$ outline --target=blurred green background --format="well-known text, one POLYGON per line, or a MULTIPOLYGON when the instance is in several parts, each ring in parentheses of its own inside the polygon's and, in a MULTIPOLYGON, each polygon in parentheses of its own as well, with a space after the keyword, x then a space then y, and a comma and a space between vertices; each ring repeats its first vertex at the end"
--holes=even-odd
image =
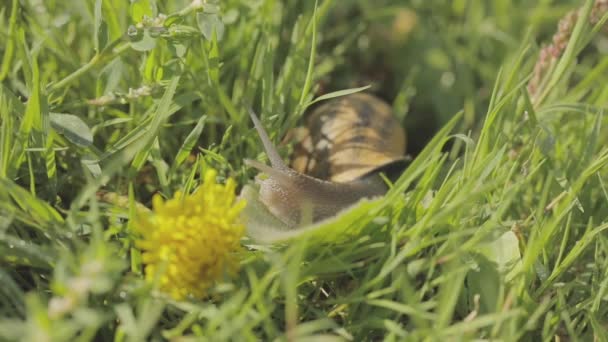
MULTIPOLYGON (((602 337, 606 281, 604 276, 608 243, 602 235, 606 209, 604 127, 608 41, 603 34, 590 39, 589 26, 576 43, 586 48, 569 56, 541 107, 532 106, 523 90, 542 46, 550 42, 560 19, 583 1, 434 0, 317 1, 299 0, 154 1, 150 0, 1 0, 0 15, 0 190, 0 230, 0 315, 0 337, 72 336, 121 340, 216 333, 224 337, 280 337, 299 308, 304 334, 329 331, 344 337, 351 333, 373 339, 388 332, 400 337, 407 328, 416 335, 457 336, 554 338, 583 332, 602 337), (285 249, 248 251, 239 278, 217 286, 218 299, 180 303, 158 300, 142 279, 142 263, 130 225, 136 201, 148 207, 153 193, 169 197, 178 190, 188 193, 197 187, 202 170, 217 168, 220 182, 231 176, 241 185, 251 183, 257 172, 243 165, 243 158, 264 160, 265 156, 247 115, 248 107, 257 110, 274 141, 280 141, 288 129, 296 126, 315 97, 339 90, 369 85, 372 92, 389 101, 408 132, 408 153, 415 157, 440 128, 462 110, 465 116, 456 126, 455 153, 449 156, 440 153, 443 142, 435 144, 413 169, 406 169, 401 191, 381 203, 381 220, 361 221, 361 237, 338 245, 296 243, 285 249), (507 234, 509 253, 524 265, 509 282, 492 263, 478 265, 472 260, 493 246, 484 239, 507 234), (498 288, 477 318, 465 319, 476 309, 472 289, 482 290, 488 278, 498 288), (61 303, 80 282, 85 281, 82 302, 61 303), (481 129, 489 107, 493 121, 481 129), (442 330, 434 330, 435 320, 441 320, 442 330), (503 103, 491 103, 492 93, 503 103)), ((290 147, 281 145, 280 151, 286 158, 290 147)))

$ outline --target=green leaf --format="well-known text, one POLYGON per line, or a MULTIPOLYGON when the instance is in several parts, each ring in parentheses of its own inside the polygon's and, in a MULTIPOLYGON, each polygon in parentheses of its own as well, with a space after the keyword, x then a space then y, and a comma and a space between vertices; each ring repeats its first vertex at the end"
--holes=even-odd
POLYGON ((11 236, 5 236, 0 241, 0 262, 16 266, 31 266, 48 269, 53 263, 53 254, 47 251, 48 249, 32 243, 28 243, 24 240, 18 239, 11 236))
POLYGON ((176 41, 173 41, 169 42, 168 47, 172 54, 177 57, 181 58, 185 56, 187 51, 188 51, 188 45, 176 41))
POLYGON ((213 33, 215 32, 218 41, 221 41, 223 37, 225 29, 224 24, 217 13, 209 13, 201 12, 197 14, 197 20, 198 26, 201 32, 206 39, 210 41, 213 39, 213 33))
POLYGON ((232 24, 236 22, 238 20, 239 16, 239 12, 237 9, 233 8, 234 9, 229 9, 222 17, 222 21, 226 24, 232 24))
POLYGON ((495 312, 500 299, 500 288, 503 283, 504 275, 518 263, 520 262, 521 258, 519 243, 515 235, 512 231, 508 231, 503 234, 479 247, 476 254, 471 255, 471 260, 474 266, 471 271, 467 273, 465 295, 468 302, 468 310, 472 310, 476 309, 473 303, 475 296, 479 296, 479 305, 480 313, 485 314, 495 312))
POLYGON ((569 269, 585 250, 588 246, 594 242, 598 235, 603 233, 608 230, 608 223, 604 223, 592 229, 587 230, 583 236, 573 245, 564 259, 560 264, 556 266, 552 273, 540 287, 537 293, 540 293, 546 289, 555 282, 555 280, 569 269))
POLYGON ((90 147, 93 143, 93 135, 91 130, 85 122, 76 115, 59 113, 51 113, 50 118, 53 129, 73 143, 83 147, 90 147))
POLYGON ((138 23, 143 20, 144 16, 151 17, 156 17, 156 5, 155 1, 151 0, 131 0, 130 13, 131 11, 131 18, 134 22, 138 23))
POLYGON ((103 19, 102 8, 103 4, 103 0, 96 0, 94 8, 94 24, 93 28, 94 40, 94 48, 97 53, 103 49, 106 45, 108 40, 108 31, 106 23, 103 19))
POLYGON ((11 11, 8 30, 6 37, 8 37, 7 41, 3 42, 4 48, 4 54, 2 59, 2 63, 0 63, 0 81, 4 80, 8 76, 12 63, 11 64, 15 51, 15 45, 16 39, 12 38, 15 34, 18 16, 19 0, 13 0, 12 2, 11 11))
POLYGON ((160 184, 163 191, 167 193, 171 190, 168 187, 169 182, 167 174, 169 167, 165 161, 162 157, 160 150, 160 145, 158 136, 154 141, 150 149, 149 155, 151 155, 149 159, 151 163, 154 167, 160 184))
MULTIPOLYGON (((40 229, 47 229, 52 226, 62 224, 64 221, 61 215, 48 203, 36 197, 24 189, 20 186, 9 180, 0 178, 0 187, 9 195, 13 202, 0 201, 0 209, 3 205, 10 212, 15 212, 15 210, 28 214, 29 223, 34 225, 38 224, 40 229)), ((22 219, 24 216, 16 216, 16 219, 22 219)))
POLYGON ((311 47, 307 70, 305 81, 301 94, 299 105, 303 104, 310 90, 313 77, 313 71, 315 62, 316 52, 316 37, 317 31, 316 27, 317 21, 317 1, 315 1, 314 9, 313 14, 311 20, 312 24, 312 28, 311 47))
POLYGON ((47 138, 44 151, 45 163, 47 174, 48 183, 47 185, 50 194, 50 198, 54 198, 56 196, 57 174, 57 169, 56 162, 55 151, 53 147, 53 143, 54 139, 52 134, 48 134, 47 138))
POLYGON ((93 177, 98 178, 101 176, 102 172, 101 168, 99 164, 99 159, 94 156, 88 154, 81 158, 81 162, 89 171, 93 177))
POLYGON ((368 89, 372 86, 370 85, 369 85, 361 87, 345 89, 328 93, 320 96, 316 98, 312 101, 306 104, 306 107, 311 105, 317 102, 330 99, 355 93, 368 89))
POLYGON ((143 30, 143 32, 141 36, 141 39, 137 41, 131 41, 130 44, 133 49, 137 51, 141 51, 142 52, 151 50, 155 48, 157 43, 157 39, 151 36, 148 30, 143 30))
POLYGON ((186 159, 189 155, 200 136, 204 127, 207 116, 203 114, 199 119, 196 125, 186 138, 183 143, 178 152, 175 158, 172 168, 174 169, 180 166, 186 159))
POLYGON ((139 170, 143 165, 154 143, 157 138, 162 125, 172 113, 171 108, 172 102, 180 77, 179 75, 175 75, 171 80, 164 93, 162 98, 158 102, 156 109, 152 116, 152 119, 144 134, 143 140, 145 144, 136 154, 132 162, 132 166, 135 170, 139 170))
POLYGON ((10 303, 13 307, 10 309, 15 309, 19 315, 24 315, 24 307, 23 303, 24 299, 24 294, 21 288, 9 273, 2 268, 0 268, 0 281, 2 282, 3 286, 0 287, 0 291, 1 297, 4 297, 3 301, 6 305, 6 303, 10 303))
MULTIPOLYGON (((139 122, 134 129, 126 134, 104 152, 100 159, 110 158, 121 150, 131 145, 135 144, 143 138, 148 131, 154 109, 156 108, 152 107, 146 112, 145 118, 139 122)), ((182 94, 174 98, 171 102, 167 115, 169 116, 173 114, 183 107, 188 105, 199 98, 195 93, 190 92, 188 93, 182 94)))
POLYGON ((502 273, 507 272, 521 260, 521 253, 519 247, 519 242, 515 234, 511 231, 507 231, 490 242, 481 247, 479 251, 486 256, 489 260, 497 265, 497 270, 502 273))
POLYGON ((217 35, 213 35, 211 39, 211 46, 209 52, 208 62, 209 76, 213 83, 219 87, 219 75, 220 71, 219 70, 220 63, 219 48, 218 42, 217 35))

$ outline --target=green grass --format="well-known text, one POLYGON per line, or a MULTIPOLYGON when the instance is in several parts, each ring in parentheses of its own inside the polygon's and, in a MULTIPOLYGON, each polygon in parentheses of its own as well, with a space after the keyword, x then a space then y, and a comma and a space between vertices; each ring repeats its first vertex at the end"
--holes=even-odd
POLYGON ((317 1, 275 0, 229 0, 196 8, 187 1, 62 1, 6 0, 0 6, 0 289, 0 340, 156 340, 183 337, 206 340, 394 340, 608 340, 608 117, 604 113, 608 99, 608 64, 605 33, 589 24, 587 14, 593 1, 463 1, 317 1), (213 166, 223 178, 234 177, 241 186, 252 182, 256 172, 243 164, 245 158, 265 160, 262 147, 247 117, 248 107, 259 113, 273 140, 279 141, 288 129, 298 124, 309 103, 324 93, 369 85, 371 91, 390 101, 408 132, 408 151, 415 158, 384 198, 361 206, 316 231, 263 247, 248 238, 239 274, 216 285, 209 300, 176 302, 164 298, 143 281, 141 259, 130 224, 136 202, 149 206, 154 192, 169 197, 177 190, 190 191, 198 187, 200 171, 213 166), (584 7, 563 55, 546 74, 537 97, 525 91, 542 44, 549 43, 561 16, 580 6, 584 7), (391 23, 398 13, 414 19, 412 28, 397 34, 391 23), (64 294, 80 290, 79 301, 66 303, 64 294), (168 15, 162 26, 154 22, 159 12, 168 15), (125 197, 103 199, 99 190, 125 197))

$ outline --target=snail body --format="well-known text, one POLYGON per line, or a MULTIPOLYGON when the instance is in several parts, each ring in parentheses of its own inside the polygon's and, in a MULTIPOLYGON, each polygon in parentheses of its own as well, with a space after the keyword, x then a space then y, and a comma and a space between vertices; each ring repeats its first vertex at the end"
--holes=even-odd
POLYGON ((405 135, 399 123, 393 118, 389 106, 373 96, 365 94, 354 94, 330 101, 313 112, 308 121, 308 136, 302 134, 296 148, 296 157, 292 160, 291 167, 284 163, 256 115, 250 111, 250 115, 272 166, 251 160, 245 160, 246 164, 266 174, 267 178, 258 180, 260 188, 259 199, 271 213, 289 228, 326 219, 351 206, 363 198, 369 198, 383 195, 388 190, 384 182, 375 171, 380 170, 404 160, 403 155, 405 148, 405 135))

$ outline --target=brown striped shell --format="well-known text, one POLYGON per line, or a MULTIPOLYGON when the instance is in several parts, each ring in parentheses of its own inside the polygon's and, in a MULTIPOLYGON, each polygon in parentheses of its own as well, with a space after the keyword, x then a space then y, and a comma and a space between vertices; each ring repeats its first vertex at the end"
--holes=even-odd
POLYGON ((287 139, 294 139, 296 143, 291 163, 291 167, 296 171, 307 174, 313 177, 342 183, 358 179, 390 164, 404 160, 406 141, 405 133, 401 125, 395 118, 389 105, 382 100, 372 95, 365 93, 356 93, 329 101, 319 107, 309 116, 305 127, 298 127, 288 135, 287 139))

